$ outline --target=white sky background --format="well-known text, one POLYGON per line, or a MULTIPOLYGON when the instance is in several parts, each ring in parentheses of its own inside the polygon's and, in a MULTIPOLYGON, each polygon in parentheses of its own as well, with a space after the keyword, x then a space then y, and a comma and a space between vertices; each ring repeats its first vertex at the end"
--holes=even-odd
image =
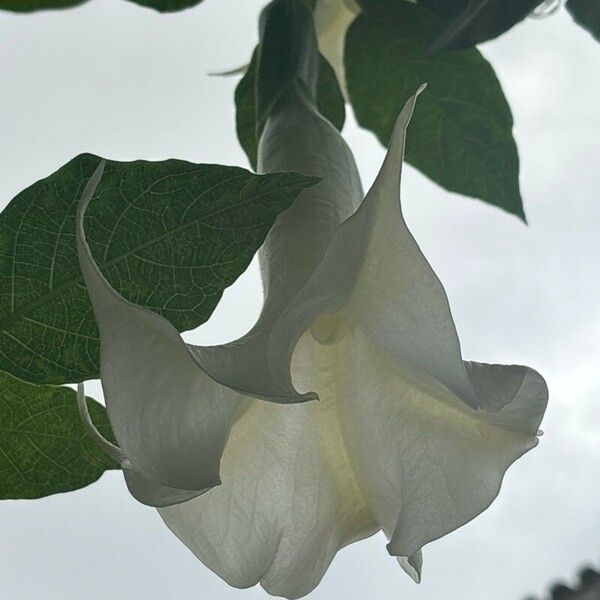
MULTIPOLYGON (((600 235, 600 46, 563 13, 542 21, 531 20, 482 48, 496 68, 513 110, 522 164, 522 185, 529 228, 496 208, 443 191, 411 168, 405 170, 402 195, 408 223, 447 289, 466 358, 489 362, 522 363, 538 368, 549 382, 551 397, 540 445, 509 469, 499 500, 474 522, 425 548, 424 581, 417 587, 387 554, 382 535, 342 550, 311 599, 318 600, 515 600, 544 589, 554 578, 571 576, 584 562, 600 561, 600 506, 597 482, 600 471, 600 235)), ((78 9, 22 17, 0 12, 0 207, 33 181, 43 178, 84 150, 120 160, 173 158, 247 166, 234 132, 233 79, 209 78, 206 74, 246 63, 256 39, 256 17, 261 0, 208 0, 193 10, 165 17, 121 0, 95 0, 78 9)), ((233 590, 202 565, 166 528, 154 510, 139 505, 128 495, 120 473, 112 472, 84 490, 35 501, 0 501, 0 600, 110 600, 265 599, 262 589, 233 590)), ((257 316, 261 301, 257 268, 254 264, 227 294, 211 322, 187 338, 202 342, 226 341, 243 333, 257 316)), ((359 130, 351 117, 344 130, 368 187, 384 153, 370 133, 359 130)))

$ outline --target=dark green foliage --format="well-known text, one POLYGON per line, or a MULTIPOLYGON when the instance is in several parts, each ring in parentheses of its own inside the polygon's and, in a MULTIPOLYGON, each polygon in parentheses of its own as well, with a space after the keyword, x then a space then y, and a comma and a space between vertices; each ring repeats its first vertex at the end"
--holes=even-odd
MULTIPOLYGON (((31 12, 41 10, 51 10, 68 8, 85 3, 88 0, 0 0, 0 9, 16 12, 31 12)), ((173 12, 192 7, 203 1, 201 0, 130 0, 141 6, 152 8, 160 12, 173 12)))
MULTIPOLYGON (((96 481, 105 470, 120 467, 104 454, 87 435, 81 423, 77 408, 75 391, 65 387, 37 386, 23 382, 5 373, 0 372, 0 499, 31 499, 77 489, 96 481)), ((98 430, 108 439, 113 439, 105 408, 93 400, 88 399, 89 412, 98 430)))
POLYGON ((403 104, 421 84, 428 83, 428 88, 419 98, 407 139, 406 160, 447 190, 479 198, 523 218, 523 210, 519 187, 519 159, 512 133, 512 115, 501 87, 490 65, 476 49, 442 54, 429 54, 428 49, 443 29, 445 22, 423 7, 393 0, 380 0, 379 8, 365 11, 352 24, 347 35, 345 57, 348 92, 359 123, 376 134, 382 143, 386 146, 397 115, 403 104))
POLYGON ((16 12, 30 12, 40 10, 50 10, 68 8, 82 4, 88 0, 0 0, 0 9, 16 12))
MULTIPOLYGON (((157 162, 136 161, 129 163, 109 161, 86 216, 85 226, 92 253, 111 284, 126 298, 165 316, 180 330, 192 329, 209 318, 223 292, 247 267, 278 214, 291 204, 300 191, 317 180, 294 174, 255 175, 241 168, 215 165, 198 165, 176 160, 157 162)), ((99 344, 97 328, 81 274, 75 249, 75 212, 85 185, 101 159, 82 154, 45 179, 36 183, 15 197, 0 216, 0 369, 32 383, 60 383, 80 381, 98 376, 99 344)))
POLYGON ((600 41, 600 0, 567 0, 566 6, 576 22, 590 32, 597 41, 600 41))

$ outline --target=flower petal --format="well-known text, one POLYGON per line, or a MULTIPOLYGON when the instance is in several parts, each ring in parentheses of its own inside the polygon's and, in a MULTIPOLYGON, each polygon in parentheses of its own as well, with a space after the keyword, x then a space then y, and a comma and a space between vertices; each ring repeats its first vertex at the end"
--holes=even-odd
POLYGON ((420 550, 416 552, 416 553, 409 557, 399 556, 397 558, 398 562, 402 568, 416 583, 420 583, 421 579, 423 559, 422 551, 420 550))
POLYGON ((344 58, 345 36, 349 27, 359 13, 361 9, 355 0, 317 0, 314 13, 315 24, 319 45, 319 50, 332 66, 336 75, 343 94, 347 99, 347 91, 345 75, 344 58))
POLYGON ((350 303, 345 310, 383 348, 399 360, 436 378, 470 405, 475 406, 475 395, 462 362, 459 342, 445 291, 408 229, 404 221, 399 200, 401 173, 407 127, 416 101, 417 93, 405 105, 398 118, 391 138, 387 155, 376 180, 361 206, 361 218, 370 221, 369 239, 363 251, 364 257, 350 303))
POLYGON ((315 399, 316 393, 309 391, 301 395, 294 389, 290 368, 292 355, 297 341, 320 313, 340 306, 347 296, 350 282, 356 274, 355 267, 360 246, 350 249, 355 258, 351 263, 346 254, 337 253, 338 260, 328 266, 327 275, 333 270, 334 277, 314 277, 338 227, 354 213, 362 201, 363 192, 356 164, 349 148, 337 130, 319 114, 309 96, 315 92, 318 62, 309 58, 317 55, 317 43, 311 14, 303 4, 270 3, 261 16, 261 38, 265 37, 265 31, 276 29, 282 22, 297 21, 290 34, 300 36, 295 57, 301 64, 290 64, 285 76, 278 74, 280 41, 268 45, 263 38, 259 54, 257 86, 261 87, 261 73, 282 79, 277 86, 274 81, 263 82, 267 109, 263 108, 265 122, 258 148, 258 172, 293 171, 323 178, 320 183, 301 193, 292 206, 277 218, 259 253, 265 296, 264 306, 258 321, 248 334, 232 343, 206 348, 193 347, 192 352, 205 371, 214 379, 241 393, 271 401, 290 403, 315 399), (291 73, 302 79, 287 81, 291 73))
MULTIPOLYGON (((315 319, 320 312, 329 313, 328 323, 357 323, 383 348, 402 362, 435 378, 470 405, 476 406, 475 394, 462 360, 459 342, 444 289, 410 233, 403 219, 399 202, 399 189, 406 131, 420 88, 405 104, 397 120, 385 161, 374 184, 359 208, 337 228, 320 262, 305 285, 289 304, 280 320, 288 331, 292 323, 315 319)), ((285 236, 275 250, 283 252, 285 236)), ((278 268, 283 269, 287 261, 284 257, 278 268)), ((281 327, 277 324, 272 335, 281 327)))
POLYGON ((95 264, 86 241, 83 223, 84 213, 100 179, 103 165, 101 164, 88 183, 79 208, 77 220, 77 242, 80 265, 99 327, 101 344, 101 377, 111 423, 121 451, 120 460, 131 492, 140 502, 156 505, 186 500, 219 483, 219 462, 231 425, 247 399, 228 388, 217 383, 202 370, 174 327, 164 318, 129 302, 115 292, 95 264))
POLYGON ((259 165, 263 171, 290 170, 322 176, 324 180, 307 194, 302 194, 288 211, 279 216, 261 251, 260 259, 265 289, 265 305, 257 325, 239 341, 221 347, 205 349, 204 358, 212 351, 214 358, 227 362, 229 386, 234 380, 259 398, 292 397, 294 393, 305 399, 312 396, 295 390, 319 389, 322 401, 284 406, 258 401, 251 402, 233 427, 221 464, 222 485, 187 503, 159 510, 168 527, 210 568, 235 587, 249 587, 259 582, 271 593, 292 598, 305 595, 317 585, 339 547, 372 534, 377 528, 370 511, 366 509, 347 459, 337 420, 335 388, 331 384, 332 371, 327 365, 328 351, 305 330, 323 310, 343 305, 354 279, 360 247, 352 248, 353 261, 344 262, 326 281, 314 276, 339 224, 352 214, 362 199, 362 190, 353 157, 338 132, 318 114, 299 90, 293 87, 280 99, 280 105, 267 120, 259 148, 259 165))
POLYGON ((540 376, 529 368, 517 367, 522 375, 521 383, 515 387, 511 378, 488 379, 489 387, 502 388, 508 393, 502 399, 502 408, 476 410, 469 407, 436 380, 400 363, 392 354, 381 348, 357 326, 353 331, 338 344, 338 378, 342 400, 338 407, 348 453, 363 495, 379 524, 391 539, 388 549, 394 556, 411 557, 427 543, 444 535, 471 520, 489 506, 498 493, 505 471, 519 457, 537 444, 536 432, 546 406, 547 390, 540 376))
POLYGON ((537 435, 547 403, 548 391, 546 383, 542 376, 533 369, 518 365, 502 365, 471 362, 465 362, 468 374, 477 395, 479 406, 489 412, 487 421, 502 427, 532 435, 537 435))
POLYGON ((294 355, 295 383, 299 389, 318 387, 322 401, 286 406, 254 400, 234 426, 223 456, 221 469, 222 485, 187 503, 160 509, 161 516, 174 533, 212 570, 235 587, 248 587, 260 582, 269 593, 294 599, 307 594, 317 585, 338 549, 353 541, 366 537, 377 529, 370 512, 364 505, 347 458, 337 418, 336 390, 331 381, 330 351, 307 334, 300 340, 294 355))
MULTIPOLYGON (((356 259, 351 265, 347 255, 337 253, 335 264, 328 267, 328 277, 315 275, 339 225, 353 213, 362 201, 363 193, 355 161, 347 145, 336 129, 318 113, 298 88, 292 86, 280 100, 279 108, 268 118, 259 146, 259 171, 270 172, 289 170, 323 178, 320 183, 302 192, 290 208, 278 216, 259 253, 265 296, 264 306, 258 321, 248 334, 230 344, 203 349, 199 359, 206 371, 216 379, 241 392, 268 400, 294 402, 316 398, 314 393, 299 395, 293 387, 290 369, 291 358, 297 341, 319 314, 342 304, 348 293, 348 285, 342 288, 340 281, 354 279, 356 259), (225 364, 226 376, 222 375, 225 364)), ((351 252, 357 257, 361 247, 354 247, 351 252)))
POLYGON ((417 96, 408 101, 399 116, 382 169, 359 210, 339 228, 316 274, 342 259, 335 256, 337 239, 345 235, 362 247, 361 261, 348 299, 338 317, 348 323, 331 350, 337 352, 338 408, 349 456, 366 502, 390 539, 389 552, 404 558, 400 565, 416 579, 420 578, 420 550, 423 545, 462 525, 484 510, 497 495, 505 472, 513 461, 537 444, 536 433, 547 403, 547 388, 541 376, 526 367, 464 363, 445 291, 405 225, 399 201, 400 176, 406 130, 417 96))
POLYGON ((83 217, 101 174, 100 170, 92 176, 78 214, 78 248, 82 271, 100 329, 101 341, 101 375, 112 425, 127 461, 124 471, 132 493, 143 503, 158 505, 171 504, 179 489, 182 501, 219 483, 219 463, 231 426, 250 395, 277 402, 298 402, 315 398, 315 393, 298 394, 292 384, 290 361, 297 341, 332 295, 337 298, 331 283, 321 294, 299 295, 299 291, 319 262, 337 226, 357 207, 363 192, 351 152, 334 127, 324 120, 295 87, 280 101, 286 108, 275 112, 266 122, 260 153, 262 168, 271 171, 294 169, 323 176, 325 180, 313 188, 312 194, 302 194, 290 209, 279 216, 261 252, 261 262, 265 284, 265 305, 258 323, 245 337, 230 344, 210 347, 187 346, 167 320, 127 301, 112 289, 95 264, 85 240, 83 217))

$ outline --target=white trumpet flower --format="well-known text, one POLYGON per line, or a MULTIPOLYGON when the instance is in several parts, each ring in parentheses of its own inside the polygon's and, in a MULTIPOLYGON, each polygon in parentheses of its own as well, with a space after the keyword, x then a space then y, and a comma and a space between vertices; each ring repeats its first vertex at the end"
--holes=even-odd
POLYGON ((344 62, 345 40, 346 32, 361 10, 356 0, 317 0, 314 13, 314 20, 318 42, 319 50, 332 66, 344 95, 347 96, 344 62))
POLYGON ((468 522, 488 507, 497 495, 505 472, 514 461, 537 444, 536 434, 548 400, 543 377, 528 367, 464 362, 445 291, 405 225, 399 200, 400 177, 406 131, 417 96, 410 98, 399 115, 380 174, 364 200, 354 159, 339 133, 317 113, 301 91, 292 85, 267 120, 258 150, 261 171, 291 170, 323 178, 319 184, 302 192, 292 207, 279 216, 260 253, 266 303, 257 324, 240 340, 217 347, 187 346, 173 326, 162 317, 126 301, 110 287, 91 257, 83 227, 83 214, 101 176, 100 168, 88 183, 78 216, 78 249, 81 266, 99 326, 101 338, 101 375, 108 411, 119 448, 108 443, 94 430, 82 400, 81 409, 92 433, 121 464, 131 493, 142 502, 157 507, 165 523, 203 563, 236 588, 261 583, 269 593, 295 599, 309 593, 319 582, 338 549, 382 529, 390 540, 388 549, 413 578, 420 579, 421 547, 468 522))

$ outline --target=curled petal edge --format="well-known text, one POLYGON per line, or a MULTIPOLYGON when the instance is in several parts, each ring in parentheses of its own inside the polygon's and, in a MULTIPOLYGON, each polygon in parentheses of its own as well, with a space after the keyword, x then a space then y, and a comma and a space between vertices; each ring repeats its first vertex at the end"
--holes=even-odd
POLYGON ((85 211, 101 179, 104 166, 103 160, 86 185, 77 213, 77 249, 81 268, 100 331, 101 351, 101 376, 109 418, 120 447, 115 446, 101 436, 91 421, 81 389, 79 407, 83 421, 92 438, 121 465, 129 490, 140 502, 153 506, 163 506, 186 501, 220 484, 219 469, 220 458, 231 427, 247 399, 215 382, 203 372, 174 327, 164 318, 127 301, 112 288, 94 261, 85 237, 84 224, 85 211), (161 429, 156 427, 157 421, 162 423, 161 429))

